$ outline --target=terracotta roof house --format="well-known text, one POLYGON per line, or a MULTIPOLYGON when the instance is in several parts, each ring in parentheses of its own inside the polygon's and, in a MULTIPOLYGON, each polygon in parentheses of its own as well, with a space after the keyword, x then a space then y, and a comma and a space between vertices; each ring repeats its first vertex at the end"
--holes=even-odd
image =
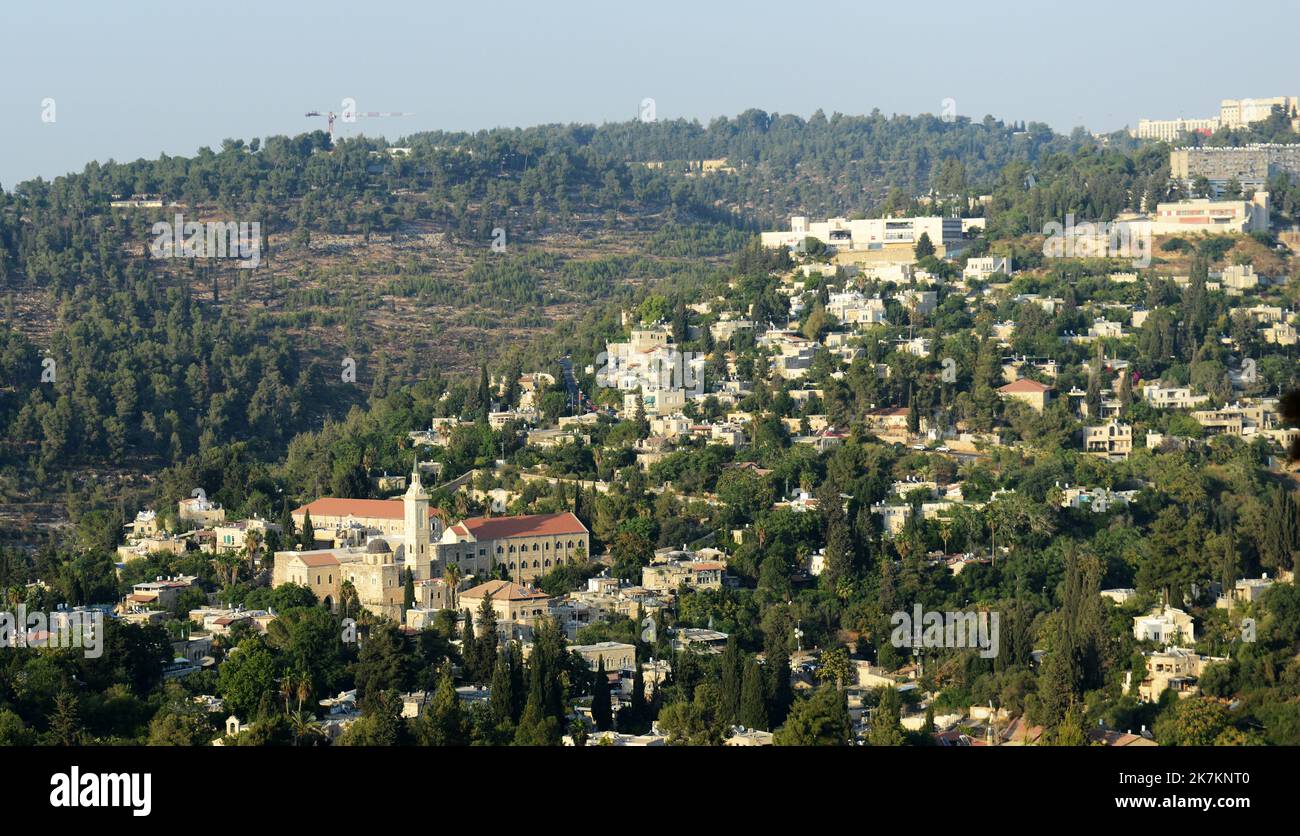
POLYGON ((485 599, 489 600, 499 623, 521 623, 534 625, 549 613, 550 596, 533 588, 504 580, 491 580, 463 592, 459 596, 459 607, 473 614, 476 621, 476 630, 482 626, 478 622, 479 609, 485 599))
POLYGON ((999 393, 1002 397, 1018 400, 1025 403, 1036 411, 1041 412, 1045 409, 1050 400, 1053 387, 1028 378, 1022 378, 998 388, 999 393))

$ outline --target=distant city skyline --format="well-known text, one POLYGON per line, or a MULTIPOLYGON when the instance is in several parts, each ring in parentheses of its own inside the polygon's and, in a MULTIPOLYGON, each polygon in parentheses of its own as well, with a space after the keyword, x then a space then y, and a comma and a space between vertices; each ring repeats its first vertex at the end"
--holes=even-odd
POLYGON ((336 124, 336 134, 400 136, 431 130, 474 130, 567 122, 601 123, 635 118, 643 98, 654 98, 657 118, 708 120, 753 108, 808 117, 812 112, 938 114, 950 98, 959 116, 1045 123, 1064 134, 1076 127, 1105 132, 1136 126, 1139 118, 1214 117, 1221 99, 1300 94, 1300 62, 1285 41, 1295 10, 1280 0, 1256 3, 1249 10, 1206 2, 1136 4, 1102 0, 1080 8, 1043 9, 1039 3, 1015 0, 993 7, 944 1, 922 7, 832 2, 808 9, 758 0, 741 10, 669 0, 643 11, 580 0, 558 10, 506 0, 494 7, 441 8, 412 2, 344 3, 328 0, 260 4, 236 0, 212 8, 144 0, 119 7, 78 0, 8 7, 0 60, 5 135, 0 150, 0 186, 79 171, 89 162, 192 154, 228 138, 249 139, 325 128, 325 119, 304 117, 309 110, 340 111, 347 97, 362 111, 405 112, 413 115, 336 124), (1228 75, 1208 56, 1211 44, 1250 51, 1228 75))

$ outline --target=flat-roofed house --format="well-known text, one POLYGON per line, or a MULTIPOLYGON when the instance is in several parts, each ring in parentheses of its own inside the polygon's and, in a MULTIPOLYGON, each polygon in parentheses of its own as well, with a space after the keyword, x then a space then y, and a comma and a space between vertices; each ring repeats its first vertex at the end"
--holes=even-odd
POLYGON ((592 671, 596 671, 603 660, 606 672, 624 671, 634 671, 636 663, 636 647, 630 644, 608 641, 593 644, 569 646, 569 650, 581 656, 588 664, 592 671))
POLYGON ((1113 460, 1127 459, 1132 451, 1132 426, 1113 420, 1099 426, 1084 427, 1084 445, 1087 453, 1113 460))

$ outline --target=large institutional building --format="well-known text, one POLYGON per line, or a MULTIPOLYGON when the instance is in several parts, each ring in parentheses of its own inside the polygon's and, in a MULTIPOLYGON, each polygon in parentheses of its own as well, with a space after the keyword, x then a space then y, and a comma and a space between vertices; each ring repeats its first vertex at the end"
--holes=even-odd
POLYGON ((515 583, 527 583, 560 565, 588 557, 590 546, 588 529, 571 513, 473 518, 445 527, 437 509, 431 509, 417 469, 412 474, 407 491, 401 500, 365 500, 325 497, 296 509, 291 515, 301 528, 309 513, 317 543, 330 542, 327 548, 277 551, 271 584, 296 583, 309 587, 318 598, 332 608, 338 606, 345 581, 354 587, 361 606, 400 621, 404 592, 404 570, 409 570, 417 583, 440 579, 447 565, 459 566, 462 579, 483 581, 504 568, 515 583))
POLYGON ((471 518, 448 527, 437 545, 436 558, 442 566, 459 565, 463 576, 474 575, 481 577, 494 573, 497 566, 503 566, 511 580, 518 584, 525 584, 546 574, 557 566, 586 558, 590 550, 589 531, 571 512, 556 514, 471 518))
POLYGON ((806 217, 796 216, 791 219, 791 230, 760 233, 762 246, 773 248, 784 246, 796 248, 807 238, 813 238, 834 247, 837 253, 900 252, 912 250, 923 234, 928 236, 938 255, 942 256, 960 248, 964 240, 962 219, 935 216, 925 217, 862 219, 831 218, 825 221, 810 223, 806 217))
POLYGON ((1220 116, 1200 119, 1181 118, 1161 120, 1141 119, 1133 135, 1141 139, 1155 139, 1171 142, 1175 141, 1185 134, 1212 134, 1221 128, 1239 129, 1270 118, 1274 107, 1279 107, 1292 121, 1292 130, 1297 130, 1297 112, 1300 108, 1300 97, 1286 96, 1252 99, 1221 99, 1220 116))
POLYGON ((1300 145, 1272 144, 1256 144, 1241 147, 1179 148, 1170 152, 1170 176, 1188 188, 1199 178, 1204 177, 1219 194, 1230 181, 1236 180, 1243 189, 1264 189, 1273 175, 1284 174, 1300 178, 1300 145))

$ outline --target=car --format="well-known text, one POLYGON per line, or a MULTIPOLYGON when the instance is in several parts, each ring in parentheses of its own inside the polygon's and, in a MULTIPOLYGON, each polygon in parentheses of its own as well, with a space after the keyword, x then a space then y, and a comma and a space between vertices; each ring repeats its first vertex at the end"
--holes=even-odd
POLYGON ((950 448, 946 446, 941 446, 936 448, 936 452, 944 452, 942 453, 950 452, 950 448))

